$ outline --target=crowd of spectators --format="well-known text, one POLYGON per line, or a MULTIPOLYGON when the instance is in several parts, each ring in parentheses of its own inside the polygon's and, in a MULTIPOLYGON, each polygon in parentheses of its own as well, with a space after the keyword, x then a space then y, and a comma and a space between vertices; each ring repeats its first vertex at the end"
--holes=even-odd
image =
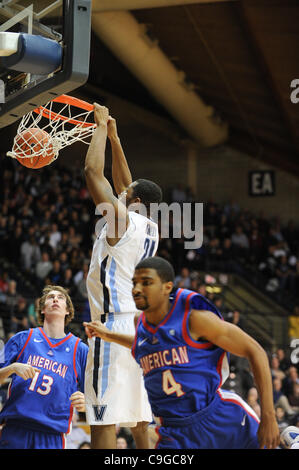
MULTIPOLYGON (((7 339, 20 330, 37 326, 36 303, 43 287, 48 284, 59 284, 67 288, 75 304, 76 313, 72 328, 76 334, 86 339, 81 324, 91 317, 87 298, 86 281, 94 238, 95 225, 99 217, 95 213, 95 209, 85 185, 82 168, 67 169, 56 166, 39 171, 26 169, 14 161, 5 164, 2 175, 0 226, 0 337, 7 339)), ((171 236, 174 222, 170 219, 170 238, 161 238, 158 253, 173 263, 177 275, 175 280, 176 286, 192 289, 211 299, 228 320, 242 327, 242 312, 226 310, 222 298, 209 289, 209 281, 200 274, 213 272, 234 273, 247 277, 289 310, 289 338, 299 338, 299 230, 293 220, 284 226, 278 218, 269 219, 261 211, 258 215, 243 209, 234 201, 221 205, 208 200, 204 205, 203 243, 200 248, 186 250, 184 232, 177 238, 171 236)), ((269 357, 273 379, 274 395, 278 422, 282 428, 288 424, 298 424, 299 408, 299 387, 298 368, 287 359, 283 350, 278 350, 274 355, 269 357)), ((248 365, 233 356, 230 376, 225 386, 237 392, 259 413, 258 395, 248 365)), ((194 197, 189 189, 179 185, 165 193, 167 202, 194 203, 194 197)), ((131 445, 128 436, 120 435, 119 445, 131 445)))
MULTIPOLYGON (((42 172, 27 169, 13 161, 5 164, 2 175, 0 226, 0 257, 16 268, 29 283, 19 282, 10 269, 5 269, 5 262, 0 270, 0 305, 2 316, 6 316, 5 329, 14 332, 25 326, 35 325, 34 302, 45 284, 60 284, 67 287, 77 307, 77 321, 89 317, 86 287, 86 278, 94 237, 95 227, 98 217, 85 185, 82 168, 77 167, 70 169, 54 166, 50 168, 45 167, 42 172), (11 321, 7 325, 7 313, 11 321), (25 310, 30 311, 25 319, 25 310)), ((161 238, 158 253, 172 262, 178 275, 177 282, 181 285, 198 291, 204 283, 197 273, 215 271, 229 273, 234 272, 246 277, 270 294, 278 302, 298 316, 299 268, 299 229, 292 220, 284 227, 278 218, 268 219, 262 212, 257 215, 241 208, 233 201, 223 205, 208 200, 204 205, 203 224, 203 243, 199 249, 185 249, 186 233, 173 237, 174 221, 170 218, 169 238, 161 238)), ((189 189, 178 185, 165 193, 167 202, 194 203, 194 197, 189 189)))

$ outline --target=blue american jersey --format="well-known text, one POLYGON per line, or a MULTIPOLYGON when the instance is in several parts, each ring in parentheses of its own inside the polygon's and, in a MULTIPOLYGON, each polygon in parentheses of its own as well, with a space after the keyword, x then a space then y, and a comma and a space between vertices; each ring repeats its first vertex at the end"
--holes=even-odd
POLYGON ((175 294, 171 309, 162 321, 156 326, 148 323, 143 312, 139 317, 134 344, 132 348, 132 354, 143 370, 145 385, 153 413, 156 417, 186 417, 206 407, 215 396, 216 391, 220 388, 228 376, 229 370, 227 353, 222 349, 206 341, 194 341, 190 335, 188 324, 191 309, 202 310, 209 310, 221 318, 222 316, 210 301, 199 294, 186 289, 178 289, 175 294))
POLYGON ((0 362, 0 367, 4 367, 14 362, 26 363, 38 368, 40 372, 35 374, 34 378, 25 380, 13 373, 8 392, 8 398, 0 414, 0 422, 7 420, 19 420, 25 425, 37 430, 42 429, 62 433, 69 433, 73 411, 69 396, 77 390, 84 391, 84 377, 88 347, 81 340, 70 333, 61 339, 53 339, 48 337, 42 328, 36 328, 16 333, 6 344, 0 362))

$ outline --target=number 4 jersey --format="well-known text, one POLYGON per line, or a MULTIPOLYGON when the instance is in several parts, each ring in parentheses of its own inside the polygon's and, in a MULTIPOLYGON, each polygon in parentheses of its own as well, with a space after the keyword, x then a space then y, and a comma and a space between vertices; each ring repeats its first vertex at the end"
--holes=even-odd
POLYGON ((201 310, 208 310, 222 318, 216 307, 201 295, 186 289, 178 289, 174 296, 171 309, 158 326, 147 323, 144 312, 139 317, 135 339, 132 349, 132 354, 143 369, 145 385, 153 413, 156 417, 175 418, 189 416, 208 406, 215 396, 216 392, 228 377, 229 369, 227 354, 224 350, 204 340, 194 341, 190 335, 188 325, 189 316, 192 309, 201 310))
POLYGON ((88 347, 81 340, 70 333, 63 338, 57 339, 49 338, 41 328, 35 328, 15 334, 6 344, 2 356, 0 367, 4 367, 14 362, 19 362, 32 365, 41 371, 35 374, 34 379, 24 379, 14 374, 8 390, 8 397, 0 414, 0 422, 11 420, 21 420, 22 425, 26 425, 34 430, 45 429, 56 432, 69 433, 73 411, 69 396, 78 390, 84 391, 84 376, 88 347))

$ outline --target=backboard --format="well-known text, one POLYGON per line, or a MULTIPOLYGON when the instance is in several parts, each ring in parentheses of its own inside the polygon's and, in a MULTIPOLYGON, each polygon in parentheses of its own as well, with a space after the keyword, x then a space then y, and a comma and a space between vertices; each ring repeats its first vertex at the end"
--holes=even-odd
MULTIPOLYGON (((30 38, 34 35, 34 41, 38 38, 50 40, 58 46, 61 53, 58 66, 48 73, 40 73, 37 67, 31 70, 26 67, 20 70, 15 70, 15 66, 11 65, 14 57, 13 52, 8 51, 6 57, 4 52, 0 58, 0 128, 6 127, 37 107, 46 103, 56 97, 69 92, 81 86, 87 81, 89 72, 91 21, 91 0, 10 0, 1 0, 0 5, 0 33, 22 33, 10 36, 30 38)), ((42 61, 44 52, 40 50, 42 61)))

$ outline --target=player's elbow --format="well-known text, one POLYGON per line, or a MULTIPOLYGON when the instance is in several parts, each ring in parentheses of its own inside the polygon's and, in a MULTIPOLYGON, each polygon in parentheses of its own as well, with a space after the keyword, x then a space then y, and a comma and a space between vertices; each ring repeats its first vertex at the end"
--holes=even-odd
POLYGON ((86 180, 92 181, 96 179, 96 180, 100 180, 102 176, 103 177, 104 177, 103 172, 96 166, 92 164, 88 163, 89 164, 86 164, 84 168, 84 172, 86 180))
POLYGON ((268 358, 266 353, 262 346, 256 341, 252 339, 252 340, 248 346, 246 353, 246 356, 250 363, 254 362, 258 360, 261 363, 266 363, 268 362, 268 358))
POLYGON ((85 176, 90 177, 95 173, 95 168, 90 164, 86 164, 84 168, 84 170, 85 176))

